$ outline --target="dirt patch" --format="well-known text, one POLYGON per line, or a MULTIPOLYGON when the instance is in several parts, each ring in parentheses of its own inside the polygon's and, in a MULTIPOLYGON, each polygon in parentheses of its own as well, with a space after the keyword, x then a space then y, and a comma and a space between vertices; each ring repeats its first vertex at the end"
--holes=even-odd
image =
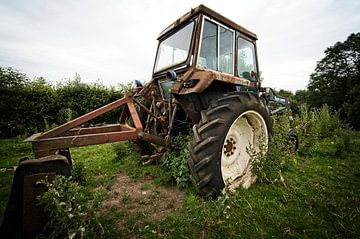
POLYGON ((146 220, 154 221, 159 220, 168 215, 180 209, 185 197, 185 193, 175 188, 168 188, 159 186, 155 186, 152 182, 152 177, 148 175, 144 175, 144 180, 137 182, 133 182, 127 175, 119 174, 116 179, 109 192, 110 196, 109 198, 103 202, 104 209, 118 210, 124 215, 124 219, 119 219, 118 224, 120 228, 123 225, 127 219, 131 217, 138 218, 139 222, 146 220))

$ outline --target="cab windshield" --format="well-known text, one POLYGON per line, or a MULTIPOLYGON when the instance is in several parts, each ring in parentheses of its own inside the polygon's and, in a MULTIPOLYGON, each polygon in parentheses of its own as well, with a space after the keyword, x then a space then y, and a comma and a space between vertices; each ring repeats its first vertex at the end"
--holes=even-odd
POLYGON ((194 22, 191 22, 178 31, 160 42, 156 58, 154 72, 158 72, 162 70, 166 69, 179 64, 185 62, 188 57, 191 40, 194 27, 194 22))

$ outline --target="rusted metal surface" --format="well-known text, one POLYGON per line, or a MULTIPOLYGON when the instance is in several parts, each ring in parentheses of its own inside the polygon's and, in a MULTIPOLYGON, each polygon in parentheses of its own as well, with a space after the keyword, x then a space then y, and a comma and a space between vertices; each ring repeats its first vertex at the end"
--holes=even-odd
MULTIPOLYGON (((197 64, 199 55, 203 22, 206 16, 230 28, 246 37, 253 42, 257 39, 255 34, 201 4, 177 20, 161 33, 159 39, 163 39, 172 34, 189 22, 194 21, 194 28, 189 50, 188 58, 182 63, 171 68, 178 75, 170 91, 170 95, 164 93, 161 84, 169 83, 165 76, 168 69, 154 73, 150 83, 140 89, 135 89, 136 95, 129 94, 123 98, 115 101, 75 119, 45 133, 33 135, 26 140, 32 142, 35 156, 40 157, 57 153, 60 148, 76 147, 120 141, 141 139, 156 144, 166 146, 171 144, 170 140, 178 112, 185 113, 185 121, 191 125, 198 122, 200 118, 200 112, 209 105, 209 98, 219 96, 210 91, 217 91, 221 94, 236 90, 236 86, 257 87, 261 85, 256 81, 252 81, 237 76, 237 60, 234 56, 234 74, 228 74, 212 70, 199 68, 197 64), (84 128, 79 126, 101 115, 121 106, 124 107, 118 124, 84 128), (130 117, 133 123, 132 127, 125 124, 130 117), (138 96, 142 97, 140 101, 134 98, 138 96), (142 113, 140 118, 137 111, 142 113), (136 110, 134 103, 138 106, 136 110)), ((236 45, 233 52, 237 52, 236 45)))
POLYGON ((138 137, 138 133, 136 130, 129 131, 111 132, 105 133, 73 136, 56 137, 44 139, 37 141, 33 141, 33 150, 36 152, 46 151, 60 149, 60 148, 77 147, 92 145, 97 144, 102 144, 121 141, 130 140, 136 140, 138 137))
POLYGON ((49 215, 43 209, 39 204, 37 197, 43 194, 47 189, 45 185, 38 183, 39 181, 47 179, 47 180, 52 181, 55 177, 57 173, 51 172, 46 172, 40 173, 35 174, 25 175, 23 181, 23 189, 24 187, 23 194, 24 194, 23 201, 23 217, 22 219, 23 231, 25 235, 35 235, 43 230, 49 219, 49 215))
POLYGON ((156 117, 157 116, 153 114, 150 110, 151 109, 149 109, 143 104, 139 101, 138 101, 135 99, 132 100, 143 110, 148 114, 152 116, 152 117, 156 117))
MULTIPOLYGON (((255 42, 257 39, 256 35, 239 25, 203 5, 200 5, 177 20, 161 33, 159 39, 161 40, 172 34, 181 27, 191 21, 195 20, 195 29, 193 33, 191 44, 187 61, 171 69, 183 75, 177 79, 170 93, 184 95, 194 93, 200 93, 206 89, 215 81, 221 81, 225 83, 242 86, 251 87, 258 87, 258 81, 251 81, 237 75, 237 57, 234 57, 234 74, 229 74, 207 69, 198 68, 197 63, 199 55, 202 27, 205 16, 209 17, 214 20, 230 28, 235 31, 239 32, 242 36, 255 44, 255 52, 256 50, 256 46, 255 42), (193 87, 183 87, 185 81, 192 80, 192 79, 200 81, 193 87)), ((167 70, 154 73, 152 81, 163 81, 167 70)), ((235 53, 237 50, 235 47, 235 53)), ((256 58, 256 63, 257 61, 257 55, 256 58)))
MULTIPOLYGON (((72 147, 77 147, 97 144, 101 144, 129 140, 135 140, 139 138, 138 134, 143 130, 143 127, 132 100, 132 96, 129 95, 122 98, 86 114, 45 133, 41 134, 35 134, 24 141, 32 143, 33 150, 36 158, 44 157, 44 156, 56 154, 60 149, 72 147), (114 124, 95 127, 82 128, 78 126, 83 124, 124 104, 124 111, 128 113, 134 123, 134 127, 124 124, 114 124)), ((120 121, 125 121, 125 119, 120 119, 120 121)))
POLYGON ((208 70, 202 69, 196 69, 196 68, 189 71, 176 81, 176 82, 172 89, 172 93, 181 95, 186 94, 195 93, 199 93, 206 89, 211 85, 213 81, 217 80, 232 84, 238 85, 249 86, 256 86, 256 82, 252 82, 246 79, 227 74, 215 71, 208 70), (194 87, 188 88, 183 88, 183 83, 190 79, 200 80, 194 87))
POLYGON ((143 128, 143 127, 137 112, 132 101, 128 101, 130 102, 127 102, 127 106, 130 112, 130 114, 134 124, 137 131, 141 131, 143 128))
POLYGON ((14 175, 9 198, 0 228, 0 238, 35 238, 38 234, 43 232, 44 227, 49 220, 48 215, 38 203, 37 196, 41 195, 46 189, 44 185, 36 183, 40 180, 47 176, 50 181, 55 175, 71 176, 70 167, 66 158, 66 157, 59 155, 53 155, 42 158, 22 161, 17 168, 14 175))
POLYGON ((64 132, 82 124, 97 117, 114 109, 122 105, 130 100, 131 99, 127 96, 120 99, 106 105, 100 108, 86 114, 68 122, 60 126, 40 135, 38 139, 50 138, 60 134, 64 132))
POLYGON ((186 95, 177 95, 175 94, 174 96, 181 106, 182 109, 184 110, 191 121, 192 124, 199 122, 201 115, 200 117, 200 113, 204 108, 204 107, 201 103, 201 102, 200 98, 198 94, 186 95))
POLYGON ((124 125, 116 124, 112 124, 108 125, 95 127, 91 127, 85 128, 79 127, 71 129, 59 135, 60 136, 73 136, 91 134, 105 133, 109 132, 126 130, 127 128, 124 127, 124 125))
POLYGON ((160 33, 158 39, 162 38, 163 36, 167 34, 180 25, 192 18, 198 14, 203 13, 210 16, 216 20, 250 37, 256 40, 257 38, 256 34, 250 31, 244 27, 236 23, 225 17, 213 10, 201 4, 184 15, 171 24, 164 30, 160 33))
POLYGON ((169 146, 164 138, 159 137, 157 136, 142 132, 139 133, 139 138, 142 140, 159 145, 164 146, 169 146))

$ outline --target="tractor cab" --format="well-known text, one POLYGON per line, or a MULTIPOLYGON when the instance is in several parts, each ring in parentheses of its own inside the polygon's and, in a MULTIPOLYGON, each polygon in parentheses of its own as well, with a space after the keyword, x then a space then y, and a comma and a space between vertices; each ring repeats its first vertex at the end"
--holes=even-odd
POLYGON ((159 42, 153 70, 153 80, 160 85, 162 98, 168 100, 170 92, 178 96, 193 93, 200 93, 207 89, 211 84, 217 84, 221 82, 226 85, 229 91, 240 90, 251 88, 257 89, 259 74, 256 47, 257 36, 248 30, 203 5, 200 5, 183 16, 178 19, 164 30, 160 34, 158 38, 159 42))

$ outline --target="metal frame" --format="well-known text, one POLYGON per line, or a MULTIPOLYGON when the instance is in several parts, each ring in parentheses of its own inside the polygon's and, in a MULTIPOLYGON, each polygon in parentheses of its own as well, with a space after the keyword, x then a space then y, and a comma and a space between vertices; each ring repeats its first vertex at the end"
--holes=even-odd
POLYGON ((134 105, 133 96, 131 95, 126 95, 126 96, 77 118, 68 122, 45 133, 41 133, 35 134, 24 140, 24 142, 31 142, 35 156, 35 159, 49 155, 57 154, 59 149, 74 147, 78 147, 90 145, 99 144, 129 140, 136 140, 141 138, 148 139, 148 141, 156 141, 156 143, 164 144, 166 143, 156 136, 147 135, 143 133, 143 126, 134 105), (97 117, 115 109, 124 105, 126 105, 119 119, 119 123, 109 125, 94 127, 82 128, 81 125, 97 117), (134 124, 134 128, 128 125, 124 122, 130 115, 134 124))
POLYGON ((194 45, 194 36, 196 33, 197 26, 198 22, 197 23, 196 18, 195 18, 193 19, 192 19, 188 22, 184 23, 184 25, 180 27, 170 34, 163 36, 162 38, 158 38, 159 42, 158 42, 156 54, 152 72, 154 74, 158 74, 164 72, 165 72, 170 68, 178 68, 178 69, 183 67, 185 68, 190 65, 192 65, 190 63, 193 59, 191 58, 194 45), (157 63, 157 58, 159 53, 160 47, 160 45, 165 38, 165 36, 169 37, 175 34, 184 28, 190 23, 194 23, 194 25, 192 31, 190 43, 188 51, 188 55, 186 59, 183 61, 159 70, 155 72, 155 68, 157 63))
POLYGON ((201 28, 201 32, 199 42, 199 50, 197 54, 197 58, 196 65, 194 65, 200 69, 204 69, 212 71, 218 72, 232 76, 236 75, 235 74, 235 54, 236 56, 235 49, 236 31, 233 29, 225 25, 206 15, 202 16, 201 28), (198 65, 198 60, 200 57, 200 50, 202 42, 202 38, 204 29, 204 24, 206 20, 216 25, 217 29, 217 70, 204 68, 200 68, 198 65), (233 44, 232 45, 233 55, 232 53, 233 62, 232 60, 233 65, 232 69, 232 73, 222 72, 221 72, 219 68, 220 68, 220 27, 232 32, 233 36, 232 37, 233 44))
POLYGON ((210 16, 215 19, 242 33, 247 35, 255 40, 257 39, 257 38, 256 34, 241 26, 229 19, 225 17, 211 9, 201 4, 197 7, 193 9, 189 12, 184 15, 171 24, 164 30, 159 35, 158 39, 167 34, 171 31, 176 28, 184 22, 196 15, 200 13, 200 14, 203 13, 210 16))
MULTIPOLYGON (((255 66, 255 70, 258 75, 259 75, 258 57, 257 56, 257 47, 255 41, 251 40, 252 39, 248 37, 245 35, 241 35, 243 34, 239 33, 236 38, 236 57, 236 58, 238 62, 238 56, 239 46, 238 42, 239 38, 240 38, 252 44, 254 48, 253 54, 255 66)), ((242 77, 240 76, 239 76, 238 67, 238 63, 237 61, 236 64, 236 69, 235 76, 242 77)), ((258 78, 257 81, 259 80, 258 78)))
MULTIPOLYGON (((255 41, 256 35, 210 9, 201 5, 186 14, 164 31, 159 38, 159 39, 178 30, 178 28, 183 27, 190 21, 194 21, 194 26, 188 56, 185 62, 180 64, 175 70, 185 72, 175 81, 171 91, 172 94, 166 105, 168 112, 168 119, 164 119, 162 115, 157 115, 154 109, 156 100, 162 96, 157 97, 156 92, 152 92, 150 87, 144 88, 135 95, 129 94, 124 97, 66 123, 45 133, 35 134, 24 141, 32 143, 33 150, 36 158, 59 153, 59 150, 67 148, 129 140, 143 140, 166 147, 174 147, 171 143, 170 135, 173 126, 173 122, 177 109, 171 97, 175 96, 176 100, 181 100, 183 95, 202 92, 212 84, 215 80, 237 85, 255 87, 259 86, 259 82, 252 82, 246 79, 235 76, 237 72, 237 49, 236 42, 237 31, 255 41), (217 25, 218 37, 219 38, 220 27, 230 30, 233 34, 233 74, 197 68, 199 58, 203 25, 206 18, 217 25), (135 108, 134 103, 135 103, 152 117, 157 121, 164 121, 168 120, 168 129, 162 137, 151 135, 147 129, 149 124, 149 118, 143 126, 135 108), (117 124, 86 128, 80 127, 85 123, 99 116, 124 105, 125 107, 117 124), (141 96, 147 99, 152 108, 148 109, 133 97, 141 96), (188 88, 183 85, 189 79, 196 79, 198 83, 188 88), (128 126, 125 122, 130 116, 133 122, 134 127, 128 126), (191 65, 189 61, 194 61, 191 65)), ((153 73, 153 77, 149 85, 159 82, 165 75, 165 70, 159 72, 153 73)), ((196 112, 186 111, 192 120, 196 119, 196 112)), ((257 64, 257 54, 255 54, 257 64)), ((219 66, 219 56, 217 63, 219 66)), ((217 52, 219 55, 220 48, 217 52)), ((156 62, 154 62, 154 70, 156 62)))

